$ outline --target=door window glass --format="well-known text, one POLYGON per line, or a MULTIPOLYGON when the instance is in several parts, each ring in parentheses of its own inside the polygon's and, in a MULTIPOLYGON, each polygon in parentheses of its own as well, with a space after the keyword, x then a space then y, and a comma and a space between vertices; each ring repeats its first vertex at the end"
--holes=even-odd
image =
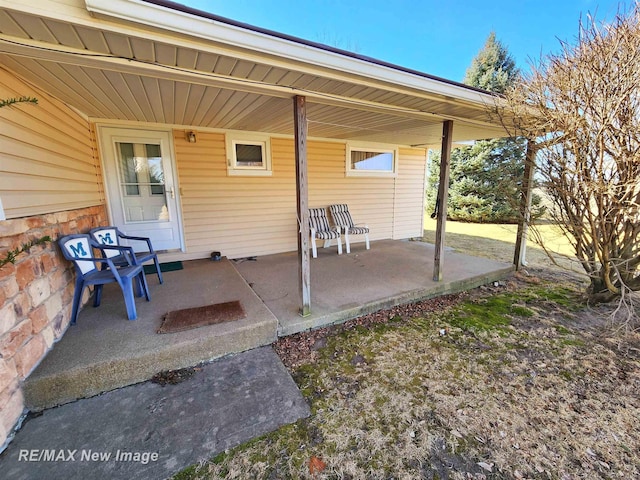
POLYGON ((131 143, 117 142, 117 150, 120 156, 119 160, 121 192, 125 218, 125 222, 160 221, 169 221, 168 209, 166 204, 164 174, 160 145, 155 144, 131 143))

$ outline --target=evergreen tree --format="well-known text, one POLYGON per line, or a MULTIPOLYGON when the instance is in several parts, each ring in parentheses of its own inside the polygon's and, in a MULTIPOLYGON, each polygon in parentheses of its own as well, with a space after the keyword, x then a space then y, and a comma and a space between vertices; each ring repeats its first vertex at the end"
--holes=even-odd
MULTIPOLYGON (((478 141, 472 145, 453 149, 451 157, 451 165, 448 209, 448 219, 473 222, 512 223, 517 222, 519 213, 517 201, 523 174, 526 142, 523 138, 506 138, 478 141)), ((498 93, 503 93, 517 80, 519 73, 512 58, 505 47, 496 39, 495 33, 491 32, 483 48, 474 59, 466 74, 464 83, 498 93)), ((435 208, 439 171, 439 153, 432 157, 432 164, 427 195, 427 204, 431 209, 435 208)), ((532 212, 534 217, 542 214, 539 197, 534 195, 532 212)))
MULTIPOLYGON (((519 216, 518 193, 521 188, 524 170, 524 157, 526 149, 526 141, 521 138, 512 139, 507 138, 480 141, 472 145, 454 149, 451 156, 450 185, 447 211, 449 220, 484 223, 517 223, 519 216)), ((427 198, 427 207, 434 210, 436 200, 439 177, 440 152, 430 152, 431 166, 428 179, 427 198)), ((539 218, 544 212, 539 195, 533 194, 531 212, 533 218, 539 218)))
POLYGON ((506 48, 496 38, 495 32, 491 32, 488 37, 483 48, 472 61, 471 65, 467 70, 463 83, 495 93, 504 93, 518 78, 519 72, 513 59, 506 48))

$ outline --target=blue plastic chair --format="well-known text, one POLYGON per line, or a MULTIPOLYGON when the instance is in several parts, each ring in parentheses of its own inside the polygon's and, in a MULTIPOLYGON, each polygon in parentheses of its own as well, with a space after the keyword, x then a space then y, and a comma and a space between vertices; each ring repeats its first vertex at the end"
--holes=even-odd
POLYGON ((94 307, 100 306, 103 284, 117 282, 122 290, 124 297, 129 320, 135 320, 137 316, 132 279, 137 278, 138 296, 144 295, 147 301, 150 301, 148 286, 142 265, 136 263, 136 259, 132 248, 123 246, 104 246, 97 243, 87 234, 75 234, 61 237, 58 242, 64 257, 68 260, 73 262, 76 269, 76 278, 71 319, 71 325, 76 323, 78 312, 83 291, 86 286, 95 285, 94 307), (117 267, 106 253, 107 250, 116 250, 128 260, 127 265, 117 267), (100 258, 93 255, 93 248, 106 252, 100 258), (96 265, 107 265, 106 269, 99 269, 96 265))
MULTIPOLYGON (((104 245, 121 245, 120 239, 146 242, 148 251, 139 252, 135 252, 136 259, 136 263, 142 264, 152 260, 154 261, 157 272, 159 283, 163 284, 163 279, 158 259, 149 238, 126 235, 117 228, 113 226, 99 227, 90 230, 90 234, 97 243, 104 245)), ((123 254, 116 250, 105 250, 106 255, 112 260, 115 265, 125 265, 129 263, 123 254)))

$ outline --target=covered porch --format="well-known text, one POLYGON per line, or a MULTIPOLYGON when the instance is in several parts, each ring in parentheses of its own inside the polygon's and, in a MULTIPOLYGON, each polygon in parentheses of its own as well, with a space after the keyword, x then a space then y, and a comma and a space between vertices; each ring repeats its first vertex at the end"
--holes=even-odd
POLYGON ((372 243, 371 250, 365 250, 363 243, 354 245, 350 254, 336 255, 336 248, 320 249, 318 258, 312 260, 311 282, 314 308, 311 316, 299 316, 298 260, 296 251, 233 261, 224 258, 220 261, 200 260, 185 261, 183 270, 164 272, 165 284, 159 285, 155 275, 147 275, 152 297, 150 302, 137 299, 138 321, 126 321, 124 302, 117 288, 105 289, 102 306, 94 308, 87 306, 80 313, 77 325, 71 326, 55 347, 26 381, 24 389, 27 407, 35 411, 149 379, 159 371, 187 367, 216 358, 272 343, 277 337, 342 322, 357 316, 395 305, 465 290, 503 278, 513 270, 512 265, 449 251, 445 251, 446 275, 439 283, 432 279, 434 246, 423 242, 382 240, 372 243), (167 311, 225 302, 239 299, 246 313, 246 318, 172 334, 156 334, 167 311))

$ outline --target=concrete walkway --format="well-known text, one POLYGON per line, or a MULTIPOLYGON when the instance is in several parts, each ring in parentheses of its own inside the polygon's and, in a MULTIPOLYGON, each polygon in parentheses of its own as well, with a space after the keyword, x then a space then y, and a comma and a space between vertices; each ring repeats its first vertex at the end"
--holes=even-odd
POLYGON ((262 347, 212 362, 181 383, 163 386, 150 382, 134 385, 44 411, 42 415, 28 420, 0 457, 0 477, 13 480, 52 479, 161 479, 170 477, 187 466, 208 459, 225 450, 309 415, 309 408, 286 369, 271 347, 262 347))

